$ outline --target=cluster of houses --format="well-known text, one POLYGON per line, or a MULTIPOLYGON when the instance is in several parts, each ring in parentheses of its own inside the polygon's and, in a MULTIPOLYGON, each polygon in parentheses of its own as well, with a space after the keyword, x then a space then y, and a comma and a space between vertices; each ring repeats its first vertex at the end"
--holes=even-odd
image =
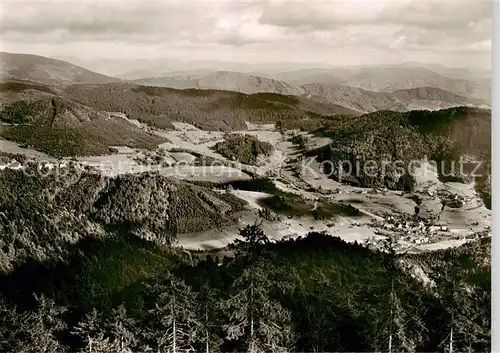
POLYGON ((448 226, 435 223, 432 219, 422 218, 415 215, 401 214, 395 215, 386 215, 383 221, 375 221, 370 225, 375 228, 375 233, 379 235, 390 236, 399 240, 416 244, 424 244, 436 240, 436 238, 445 237, 450 235, 448 226))
POLYGON ((21 163, 15 160, 5 161, 1 161, 0 159, 0 170, 9 169, 13 169, 15 170, 20 169, 23 167, 21 163))
MULTIPOLYGON (((10 160, 1 160, 0 158, 0 170, 10 169, 15 170, 23 169, 26 166, 14 159, 10 160)), ((68 166, 66 162, 55 163, 45 162, 40 162, 42 163, 38 163, 38 169, 48 169, 50 170, 54 168, 65 168, 68 166)))

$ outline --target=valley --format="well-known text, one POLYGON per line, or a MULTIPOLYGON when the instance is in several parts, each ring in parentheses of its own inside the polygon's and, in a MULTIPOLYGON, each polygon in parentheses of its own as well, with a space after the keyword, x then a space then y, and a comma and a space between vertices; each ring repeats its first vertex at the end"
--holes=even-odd
POLYGON ((177 351, 176 344, 207 352, 364 351, 395 351, 441 351, 453 331, 457 351, 485 351, 490 344, 491 140, 491 115, 488 86, 475 87, 484 77, 472 71, 420 66, 311 69, 249 73, 202 68, 150 77, 134 73, 118 79, 58 60, 33 55, 1 53, 0 88, 0 351, 29 352, 37 341, 50 352, 86 352, 177 351))
MULTIPOLYGON (((249 124, 249 130, 234 131, 230 134, 255 136, 259 141, 267 142, 274 146, 272 153, 255 165, 244 164, 224 157, 211 149, 215 144, 224 140, 224 132, 201 130, 189 124, 172 122, 176 130, 153 132, 168 141, 159 145, 157 150, 147 151, 116 146, 117 154, 97 157, 80 157, 76 159, 79 165, 96 168, 103 175, 110 177, 129 174, 151 173, 191 182, 204 182, 204 186, 228 184, 238 180, 250 181, 255 178, 267 178, 281 191, 310 201, 309 217, 282 217, 274 221, 262 220, 258 213, 263 209, 259 201, 274 195, 269 193, 235 188, 229 192, 249 204, 236 224, 225 230, 215 229, 199 234, 179 234, 177 241, 180 246, 192 250, 222 248, 237 238, 239 228, 261 221, 266 234, 274 240, 304 236, 311 231, 325 231, 346 241, 354 241, 376 245, 389 237, 396 237, 400 251, 419 251, 457 246, 475 238, 481 233, 487 232, 491 224, 491 213, 474 190, 474 185, 439 181, 437 170, 422 159, 420 167, 415 171, 416 185, 412 192, 396 191, 379 188, 369 189, 346 185, 326 176, 314 159, 303 156, 303 167, 298 174, 292 170, 290 161, 302 152, 289 140, 298 134, 307 140, 307 149, 321 148, 331 143, 330 139, 298 131, 278 132, 273 124, 261 125, 249 124), (336 216, 322 220, 315 220, 313 214, 314 202, 340 202, 360 210, 361 217, 336 216), (442 190, 466 200, 460 208, 441 208, 442 203, 439 194, 442 190), (413 220, 416 203, 411 198, 417 195, 421 198, 419 216, 428 223, 424 226, 413 220), (398 236, 392 229, 402 229, 406 236, 398 236), (204 158, 210 158, 210 164, 199 163, 204 158), (399 223, 389 222, 393 218, 400 218, 399 223), (429 228, 439 228, 435 232, 429 228)), ((73 159, 63 159, 67 164, 73 159)))
MULTIPOLYGON (((469 180, 462 187, 453 181, 442 181, 441 171, 427 164, 426 159, 435 154, 466 152, 478 158, 489 158, 488 146, 452 146, 450 151, 420 151, 417 145, 429 144, 421 139, 434 139, 439 146, 442 138, 456 138, 456 132, 430 127, 439 135, 432 137, 420 127, 425 119, 440 119, 441 111, 451 116, 462 109, 468 115, 489 114, 477 108, 450 108, 456 105, 481 104, 477 101, 435 88, 423 87, 393 91, 391 98, 386 93, 365 90, 351 86, 311 83, 300 86, 233 72, 223 72, 196 78, 187 78, 192 84, 169 84, 183 82, 187 79, 175 77, 137 80, 132 83, 105 79, 97 74, 75 69, 66 72, 78 73, 79 86, 61 77, 58 87, 42 78, 42 74, 28 78, 38 83, 3 86, 4 101, 1 152, 25 154, 27 158, 54 166, 71 162, 83 168, 90 168, 109 178, 132 174, 154 174, 204 185, 210 189, 239 180, 252 182, 256 178, 266 178, 281 192, 306 200, 314 200, 310 210, 300 216, 287 219, 282 215, 274 221, 263 220, 270 238, 299 237, 314 229, 339 235, 345 240, 376 243, 395 235, 387 230, 390 217, 409 218, 403 224, 409 236, 397 238, 402 249, 429 248, 428 243, 458 244, 488 229, 490 220, 489 211, 476 193, 479 183, 469 180), (344 124, 371 138, 386 133, 379 129, 377 119, 384 109, 390 125, 399 119, 407 119, 421 131, 404 156, 405 160, 414 159, 421 162, 417 170, 415 185, 409 190, 387 188, 387 184, 351 184, 352 176, 338 183, 339 174, 328 177, 320 165, 330 161, 335 144, 340 144, 342 150, 347 142, 339 142, 344 124), (318 203, 340 202, 356 209, 362 214, 356 217, 336 216, 331 219, 319 220, 311 216, 318 203), (249 136, 246 157, 222 155, 219 146, 237 136, 249 136), (457 209, 439 209, 442 203, 439 195, 442 190, 468 201, 457 209), (424 230, 416 230, 407 224, 413 217, 423 217, 429 221, 424 230), (272 149, 266 155, 254 154, 250 159, 248 153, 259 143, 268 145, 272 149), (426 109, 438 110, 435 118, 418 117, 419 112, 411 109, 422 109, 420 100, 426 109), (438 234, 428 233, 436 222, 447 230, 438 234), (394 112, 410 110, 409 115, 394 112), (249 86, 240 84, 249 78, 249 86), (150 84, 157 87, 142 86, 137 84, 150 84), (415 215, 415 207, 419 208, 419 215, 415 215)), ((237 237, 237 228, 260 220, 259 213, 266 209, 253 193, 261 191, 237 189, 229 191, 249 204, 238 224, 218 235, 208 233, 179 236, 179 244, 189 249, 202 249, 213 243, 226 244, 237 237)), ((51 64, 55 71, 70 65, 31 56, 15 56, 5 53, 4 68, 8 82, 24 71, 14 64, 14 58, 27 59, 24 64, 35 68, 38 60, 43 64, 36 69, 47 73, 46 65, 51 64)), ((284 79, 319 75, 330 78, 328 70, 318 71, 312 70, 275 76, 284 79)), ((397 135, 416 136, 414 132, 390 132, 385 139, 397 139, 392 143, 401 144, 397 135)), ((385 68, 377 74, 396 79, 399 68, 385 68)), ((427 72, 418 74, 423 78, 444 77, 427 72)), ((356 137, 357 149, 363 146, 363 137, 356 137)), ((243 148, 242 141, 235 140, 233 148, 243 148)), ((261 192, 259 197, 265 199, 276 195, 261 192)), ((377 159, 383 153, 380 149, 373 156, 377 159)), ((481 171, 488 173, 488 160, 481 171)), ((367 68, 351 74, 371 71, 367 68)))

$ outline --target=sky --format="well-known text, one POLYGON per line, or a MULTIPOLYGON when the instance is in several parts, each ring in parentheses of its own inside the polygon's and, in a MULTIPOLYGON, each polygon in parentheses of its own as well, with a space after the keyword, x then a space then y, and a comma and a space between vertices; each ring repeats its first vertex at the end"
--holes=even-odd
POLYGON ((395 1, 213 1, 147 1, 143 2, 121 1, 1 1, 1 51, 29 53, 53 57, 74 57, 84 60, 107 59, 156 59, 169 58, 187 61, 196 60, 215 60, 254 63, 287 62, 307 62, 334 65, 370 65, 393 64, 410 61, 437 63, 453 67, 490 68, 492 15, 491 2, 487 0, 395 1))

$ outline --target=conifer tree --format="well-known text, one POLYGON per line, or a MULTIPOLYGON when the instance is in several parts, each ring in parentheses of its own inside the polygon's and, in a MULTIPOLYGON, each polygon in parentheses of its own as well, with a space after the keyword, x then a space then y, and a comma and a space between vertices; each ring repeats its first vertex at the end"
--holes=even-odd
POLYGON ((111 315, 105 316, 99 313, 94 309, 84 317, 82 321, 75 327, 73 333, 81 338, 84 343, 84 346, 81 351, 87 353, 105 353, 109 352, 124 353, 130 353, 139 350, 146 350, 139 343, 137 332, 140 329, 135 320, 128 316, 125 306, 121 305, 117 308, 112 310, 111 315))
POLYGON ((54 301, 43 296, 39 297, 35 296, 37 303, 37 308, 33 311, 21 312, 17 312, 16 308, 0 298, 0 351, 5 352, 33 353, 44 352, 66 352, 67 348, 57 340, 57 334, 67 328, 62 317, 66 310, 62 307, 57 306, 54 301))
POLYGON ((150 311, 148 322, 147 338, 155 348, 160 352, 169 352, 173 353, 188 352, 193 352, 202 344, 205 333, 202 328, 202 319, 197 310, 197 295, 181 279, 177 278, 171 274, 168 274, 165 280, 156 284, 150 288, 150 294, 155 301, 154 307, 150 311))
POLYGON ((280 303, 272 298, 271 290, 276 285, 268 276, 265 264, 261 263, 244 269, 242 275, 233 282, 232 290, 233 294, 226 303, 226 308, 231 313, 229 324, 225 325, 228 340, 238 340, 242 348, 251 353, 258 352, 286 352, 293 348, 294 342, 294 334, 290 311, 282 307, 280 303))

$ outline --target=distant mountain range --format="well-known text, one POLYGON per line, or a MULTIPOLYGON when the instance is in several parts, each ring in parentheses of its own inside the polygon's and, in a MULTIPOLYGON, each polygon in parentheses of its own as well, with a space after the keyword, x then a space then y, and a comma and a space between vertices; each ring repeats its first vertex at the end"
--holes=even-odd
MULTIPOLYGON (((435 71, 415 63, 376 67, 355 67, 299 70, 260 75, 231 71, 213 71, 196 68, 204 65, 199 63, 191 70, 177 71, 158 77, 142 78, 129 81, 135 84, 183 89, 207 89, 233 91, 247 94, 270 93, 301 97, 346 108, 361 113, 382 110, 441 109, 460 105, 488 107, 490 99, 490 85, 488 73, 464 69, 452 69, 436 65, 432 67, 435 71), (458 78, 451 78, 444 75, 454 74, 458 78)), ((51 85, 95 84, 123 82, 123 80, 97 73, 64 61, 34 55, 1 53, 0 59, 1 65, 1 81, 21 80, 51 85)), ((254 65, 246 68, 257 69, 254 65)), ((267 71, 273 67, 268 64, 267 71)))
POLYGON ((170 76, 165 77, 145 78, 132 81, 140 85, 170 87, 180 89, 192 88, 203 89, 213 89, 234 91, 248 94, 252 94, 262 92, 278 93, 278 94, 299 96, 303 95, 307 92, 299 86, 275 79, 235 72, 225 71, 217 71, 202 75, 170 76))
POLYGON ((491 80, 487 73, 470 71, 463 69, 450 69, 437 67, 436 72, 424 67, 402 67, 389 66, 385 67, 366 67, 331 69, 313 69, 285 72, 269 75, 269 77, 275 79, 299 85, 318 83, 323 84, 342 84, 362 88, 367 90, 388 92, 403 89, 409 89, 421 87, 432 87, 437 88, 468 97, 489 101, 491 93, 491 80), (450 77, 445 75, 455 75, 450 77))
POLYGON ((280 120, 299 121, 327 115, 357 115, 356 111, 330 103, 310 100, 304 97, 285 96, 273 93, 259 93, 251 95, 227 90, 178 90, 170 88, 143 86, 95 73, 63 61, 34 56, 2 53, 2 72, 0 86, 0 136, 23 144, 57 157, 108 154, 113 146, 124 145, 134 148, 155 148, 166 140, 156 137, 148 128, 141 130, 133 120, 138 120, 153 129, 158 128, 164 129, 173 128, 171 121, 188 122, 206 130, 229 130, 246 129, 246 122, 275 122, 280 120))
POLYGON ((370 91, 355 87, 346 85, 324 84, 315 83, 302 86, 306 91, 306 97, 313 100, 328 103, 333 103, 361 112, 371 112, 383 110, 408 111, 411 110, 433 110, 446 108, 450 108, 456 106, 476 106, 486 108, 487 106, 483 100, 470 98, 458 95, 438 88, 430 87, 420 87, 389 92, 382 92, 370 91))
MULTIPOLYGON (((338 105, 361 113, 382 110, 392 110, 403 111, 417 109, 441 109, 460 105, 483 106, 488 106, 486 99, 475 98, 467 95, 463 96, 432 85, 423 85, 427 82, 421 78, 422 85, 409 88, 396 88, 392 90, 370 90, 352 85, 336 84, 341 79, 336 79, 331 75, 310 75, 323 82, 313 82, 300 85, 283 80, 228 71, 219 71, 201 75, 171 76, 139 79, 131 82, 143 85, 150 86, 170 87, 180 89, 194 88, 199 89, 214 89, 235 91, 250 94, 265 92, 303 97, 320 102, 338 105)), ((403 87, 413 85, 409 84, 405 85, 403 81, 398 82, 403 87)), ((428 77, 432 80, 433 76, 429 73, 428 77)), ((393 84, 395 80, 386 82, 393 84)), ((307 82, 304 77, 302 82, 307 82)))
POLYGON ((401 68, 405 69, 412 68, 423 68, 447 77, 468 79, 491 78, 491 70, 485 69, 456 67, 448 67, 440 64, 417 62, 406 62, 398 64, 386 65, 341 66, 334 64, 328 64, 317 62, 307 62, 303 63, 287 62, 252 63, 206 60, 181 60, 170 58, 157 58, 137 59, 133 58, 105 59, 96 59, 88 60, 76 57, 64 56, 56 58, 65 61, 70 62, 93 71, 100 72, 110 76, 118 77, 124 79, 135 79, 147 77, 173 76, 177 72, 193 72, 233 71, 262 76, 288 72, 310 70, 354 70, 362 68, 401 68))
POLYGON ((491 101, 491 71, 472 68, 452 68, 437 64, 414 62, 408 62, 393 65, 351 66, 340 67, 318 63, 261 63, 257 64, 199 60, 193 61, 183 61, 171 59, 121 59, 117 60, 105 59, 87 61, 76 58, 67 58, 68 61, 98 72, 102 72, 126 80, 134 80, 148 78, 182 77, 203 76, 222 71, 237 72, 254 76, 266 77, 300 86, 313 83, 350 85, 368 90, 381 91, 390 91, 421 87, 434 87, 449 91, 459 95, 491 101))
MULTIPOLYGON (((188 72, 192 74, 203 72, 204 74, 215 71, 233 71, 258 75, 270 74, 283 71, 299 70, 314 67, 324 67, 322 63, 293 63, 287 62, 265 63, 244 63, 224 61, 204 60, 192 60, 188 61, 169 58, 145 59, 122 58, 118 59, 100 59, 86 60, 74 57, 59 57, 58 59, 73 63, 93 71, 105 73, 105 74, 123 79, 130 80, 147 77, 170 76, 174 75, 179 72, 188 72)), ((326 67, 332 68, 335 66, 331 65, 326 67)))

